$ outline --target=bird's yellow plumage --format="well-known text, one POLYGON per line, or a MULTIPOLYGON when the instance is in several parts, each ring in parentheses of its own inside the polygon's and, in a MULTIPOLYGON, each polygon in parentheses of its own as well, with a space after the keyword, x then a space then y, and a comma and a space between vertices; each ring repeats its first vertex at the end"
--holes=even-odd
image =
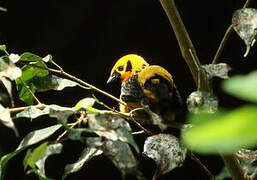
POLYGON ((150 65, 145 61, 143 57, 134 54, 130 54, 120 58, 113 67, 109 78, 108 83, 112 81, 117 80, 121 81, 121 93, 120 98, 128 104, 127 108, 122 105, 120 106, 120 110, 124 112, 128 112, 135 108, 148 106, 152 112, 157 114, 162 117, 164 121, 174 121, 176 111, 181 108, 181 101, 180 96, 175 86, 172 75, 166 70, 160 66, 156 65, 150 65))

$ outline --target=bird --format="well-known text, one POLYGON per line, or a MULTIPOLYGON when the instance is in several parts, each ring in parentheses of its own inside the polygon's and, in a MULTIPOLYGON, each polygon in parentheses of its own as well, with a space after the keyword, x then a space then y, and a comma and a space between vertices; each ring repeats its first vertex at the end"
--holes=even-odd
POLYGON ((107 81, 107 85, 115 81, 119 81, 121 85, 120 99, 125 102, 126 102, 127 106, 120 104, 119 108, 121 112, 127 113, 135 109, 147 107, 149 110, 161 118, 162 123, 170 122, 175 120, 176 114, 181 108, 183 104, 181 97, 176 87, 174 82, 173 77, 167 70, 162 67, 158 65, 152 65, 148 64, 146 60, 142 56, 135 54, 129 54, 124 56, 117 60, 112 69, 109 77, 107 81))

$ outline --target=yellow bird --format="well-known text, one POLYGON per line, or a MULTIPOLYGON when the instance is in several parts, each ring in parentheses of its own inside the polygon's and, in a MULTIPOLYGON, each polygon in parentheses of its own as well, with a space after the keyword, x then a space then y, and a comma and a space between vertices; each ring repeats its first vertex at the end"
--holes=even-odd
POLYGON ((173 121, 175 118, 175 114, 180 110, 182 106, 182 102, 179 94, 173 81, 172 75, 166 70, 160 66, 156 65, 150 65, 145 61, 143 57, 135 54, 130 54, 122 57, 117 61, 111 71, 110 77, 107 82, 108 83, 118 80, 121 82, 121 90, 120 99, 126 102, 127 106, 120 105, 120 112, 130 112, 130 110, 141 107, 149 107, 150 110, 160 116, 164 122, 167 121, 173 121))

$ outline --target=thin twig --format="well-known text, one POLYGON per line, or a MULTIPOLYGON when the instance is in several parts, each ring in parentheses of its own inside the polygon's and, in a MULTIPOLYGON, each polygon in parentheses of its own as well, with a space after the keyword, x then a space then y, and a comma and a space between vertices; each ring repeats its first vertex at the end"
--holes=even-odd
POLYGON ((88 87, 93 90, 98 92, 112 99, 125 106, 127 106, 127 104, 123 101, 108 93, 88 83, 70 74, 69 74, 62 70, 59 70, 46 67, 42 67, 32 64, 26 64, 26 65, 34 67, 41 69, 47 70, 51 72, 59 74, 76 82, 84 86, 88 87))
POLYGON ((39 104, 35 105, 23 107, 10 108, 7 110, 11 113, 15 113, 23 111, 29 108, 30 107, 34 107, 38 109, 42 109, 46 107, 46 105, 44 104, 39 104))
MULTIPOLYGON (((78 120, 74 123, 70 124, 70 128, 72 128, 81 123, 84 119, 86 115, 86 113, 82 111, 78 120)), ((66 129, 61 135, 60 134, 56 140, 56 142, 59 142, 62 137, 66 135, 68 131, 66 129)))
POLYGON ((23 85, 26 89, 32 96, 37 103, 38 104, 42 104, 40 101, 35 95, 25 82, 20 78, 20 82, 21 81, 23 85))
MULTIPOLYGON (((222 52, 227 41, 232 32, 233 28, 231 24, 227 29, 220 44, 216 53, 213 59, 212 64, 216 64, 218 61, 222 52)), ((252 0, 247 0, 244 5, 243 8, 245 8, 249 6, 252 0)))
POLYGON ((204 82, 207 81, 206 76, 207 78, 206 73, 201 66, 200 62, 193 44, 189 36, 185 27, 178 11, 175 4, 174 0, 160 0, 160 2, 165 12, 168 17, 169 21, 172 26, 176 36, 183 57, 189 68, 191 72, 196 85, 197 85, 201 86, 197 88, 201 90, 210 92, 211 90, 209 86, 210 82, 204 82), (198 76, 200 76, 201 83, 199 85, 198 83, 198 76))
POLYGON ((193 161, 194 160, 197 164, 199 164, 202 169, 204 170, 209 177, 210 180, 214 180, 215 179, 213 175, 203 163, 191 152, 189 152, 189 155, 193 161))

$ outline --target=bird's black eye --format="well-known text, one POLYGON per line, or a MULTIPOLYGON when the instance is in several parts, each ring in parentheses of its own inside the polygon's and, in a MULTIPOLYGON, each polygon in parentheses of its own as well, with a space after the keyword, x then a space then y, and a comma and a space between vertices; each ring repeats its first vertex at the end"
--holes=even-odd
POLYGON ((123 69, 123 66, 119 66, 118 69, 118 71, 123 71, 124 67, 123 69))

